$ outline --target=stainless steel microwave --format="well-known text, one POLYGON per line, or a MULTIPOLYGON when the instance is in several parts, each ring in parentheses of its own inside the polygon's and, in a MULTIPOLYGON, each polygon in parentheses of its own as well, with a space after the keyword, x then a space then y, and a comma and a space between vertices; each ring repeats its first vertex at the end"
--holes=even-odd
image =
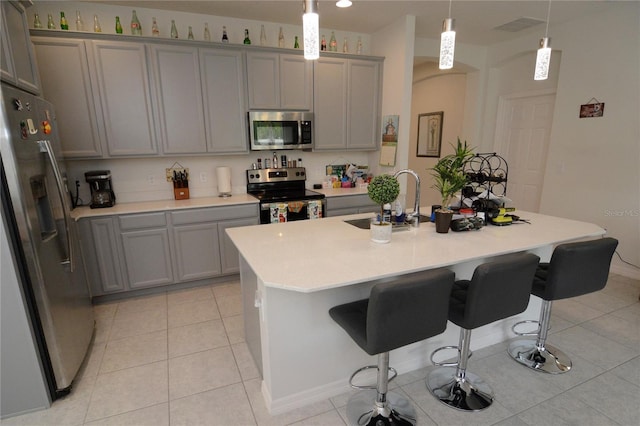
POLYGON ((306 112, 249 111, 248 116, 251 150, 287 150, 296 149, 311 150, 313 146, 313 113, 306 112))

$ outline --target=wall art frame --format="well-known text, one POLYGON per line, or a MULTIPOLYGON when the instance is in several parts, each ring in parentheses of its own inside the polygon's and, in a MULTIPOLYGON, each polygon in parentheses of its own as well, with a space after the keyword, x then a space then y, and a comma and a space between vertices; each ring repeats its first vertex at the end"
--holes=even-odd
POLYGON ((434 157, 439 158, 441 154, 443 119, 444 111, 440 111, 438 112, 434 112, 419 114, 418 119, 417 157, 434 157))

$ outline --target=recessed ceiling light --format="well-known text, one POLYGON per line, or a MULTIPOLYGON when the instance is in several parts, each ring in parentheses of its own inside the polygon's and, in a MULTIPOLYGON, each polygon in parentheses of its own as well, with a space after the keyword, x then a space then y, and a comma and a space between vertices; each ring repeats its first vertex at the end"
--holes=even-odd
POLYGON ((339 7, 343 8, 350 7, 352 4, 353 3, 349 0, 340 0, 336 2, 336 6, 339 7))

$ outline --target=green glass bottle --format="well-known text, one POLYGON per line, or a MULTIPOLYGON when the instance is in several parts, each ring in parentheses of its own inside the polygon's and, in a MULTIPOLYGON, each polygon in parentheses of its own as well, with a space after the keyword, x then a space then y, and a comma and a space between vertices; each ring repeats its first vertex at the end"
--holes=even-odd
POLYGON ((249 37, 249 30, 247 29, 244 30, 245 34, 245 38, 244 36, 243 44, 250 45, 251 43, 251 41, 249 37))
POLYGON ((298 49, 299 47, 299 43, 298 36, 295 36, 294 41, 294 49, 298 49))
POLYGON ((119 16, 116 16, 115 19, 116 20, 115 25, 115 30, 117 34, 121 34, 123 33, 123 29, 121 24, 119 16))
POLYGON ((60 28, 63 30, 67 30, 69 29, 67 20, 66 19, 64 12, 60 12, 60 28))

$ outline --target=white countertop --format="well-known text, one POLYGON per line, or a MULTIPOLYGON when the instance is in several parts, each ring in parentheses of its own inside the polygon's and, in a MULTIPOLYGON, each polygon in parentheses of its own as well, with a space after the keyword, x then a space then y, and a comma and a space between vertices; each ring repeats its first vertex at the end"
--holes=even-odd
MULTIPOLYGON (((196 208, 213 207, 244 204, 257 204, 259 201, 254 197, 245 193, 243 194, 234 194, 230 197, 226 198, 218 197, 210 197, 192 198, 184 200, 165 200, 119 203, 112 207, 106 208, 91 209, 90 207, 78 207, 72 211, 71 216, 76 220, 84 218, 124 214, 132 214, 196 208)), ((324 194, 327 197, 333 197, 368 194, 367 188, 338 188, 334 189, 315 189, 314 191, 324 194)))
POLYGON ((416 271, 452 265, 461 262, 515 252, 530 250, 562 242, 603 235, 605 230, 593 224, 566 219, 519 211, 518 215, 524 219, 529 219, 532 224, 518 223, 502 227, 490 225, 476 231, 453 232, 437 234, 433 222, 421 223, 420 228, 394 232, 390 244, 378 244, 370 241, 369 230, 358 228, 343 221, 346 219, 370 217, 370 213, 312 220, 234 228, 226 231, 249 265, 266 286, 308 293, 416 271))
POLYGON ((78 207, 72 211, 71 216, 76 220, 83 218, 114 215, 153 212, 186 209, 212 207, 246 204, 258 204, 259 202, 256 198, 245 193, 246 194, 234 194, 230 197, 225 198, 221 197, 212 197, 192 198, 184 200, 164 200, 123 203, 116 203, 114 207, 92 209, 89 207, 78 207))

